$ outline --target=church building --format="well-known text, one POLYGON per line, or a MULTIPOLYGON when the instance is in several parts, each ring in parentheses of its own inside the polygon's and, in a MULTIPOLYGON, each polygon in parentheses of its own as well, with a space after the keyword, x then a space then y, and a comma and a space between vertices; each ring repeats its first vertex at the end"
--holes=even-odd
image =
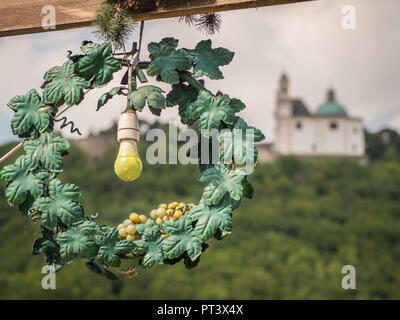
POLYGON ((301 99, 289 97, 289 80, 286 74, 283 74, 280 79, 275 112, 274 113, 276 124, 275 132, 276 138, 274 145, 274 153, 281 155, 292 155, 318 157, 363 157, 365 153, 365 141, 363 127, 363 120, 359 117, 350 116, 343 105, 337 102, 336 94, 333 89, 329 89, 327 93, 326 101, 313 112, 309 111, 301 99))

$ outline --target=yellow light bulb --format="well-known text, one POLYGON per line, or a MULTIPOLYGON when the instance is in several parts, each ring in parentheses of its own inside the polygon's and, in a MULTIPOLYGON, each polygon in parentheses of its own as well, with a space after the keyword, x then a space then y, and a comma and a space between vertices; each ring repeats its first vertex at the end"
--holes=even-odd
POLYGON ((139 157, 137 149, 137 145, 136 141, 132 140, 121 140, 120 147, 118 155, 114 165, 114 169, 117 176, 122 180, 127 182, 132 181, 136 179, 140 176, 142 169, 142 163, 139 157))

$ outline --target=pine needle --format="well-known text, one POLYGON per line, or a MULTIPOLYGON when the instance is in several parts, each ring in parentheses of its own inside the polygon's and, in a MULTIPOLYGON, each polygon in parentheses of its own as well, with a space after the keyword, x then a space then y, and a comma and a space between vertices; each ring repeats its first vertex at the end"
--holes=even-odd
POLYGON ((135 24, 132 18, 128 14, 126 10, 122 8, 110 3, 112 1, 108 0, 103 2, 93 23, 94 28, 97 29, 93 32, 100 41, 110 42, 114 44, 115 49, 119 49, 123 48, 125 42, 132 34, 135 29, 135 24))

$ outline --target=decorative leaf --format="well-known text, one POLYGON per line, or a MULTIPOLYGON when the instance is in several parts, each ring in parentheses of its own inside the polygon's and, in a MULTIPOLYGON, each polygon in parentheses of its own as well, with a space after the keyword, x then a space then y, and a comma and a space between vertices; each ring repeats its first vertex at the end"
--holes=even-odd
POLYGON ((82 77, 91 82, 93 87, 98 86, 102 86, 110 82, 113 78, 113 73, 120 70, 122 66, 119 62, 111 57, 112 52, 112 48, 110 43, 105 43, 100 45, 93 43, 89 43, 82 47, 82 51, 87 54, 85 56, 79 59, 75 65, 75 70, 78 75, 82 77))
POLYGON ((198 98, 198 91, 190 85, 186 85, 181 82, 177 84, 172 84, 172 90, 167 94, 166 101, 167 106, 170 107, 177 105, 179 106, 179 114, 181 118, 181 122, 184 124, 191 125, 196 121, 190 118, 187 112, 187 107, 198 98))
POLYGON ((230 101, 229 96, 225 95, 214 97, 207 91, 200 91, 196 101, 192 102, 189 106, 187 110, 188 117, 191 119, 195 119, 200 118, 199 125, 199 129, 205 129, 209 130, 214 129, 219 129, 220 123, 222 121, 227 124, 233 124, 235 119, 234 111, 230 106, 230 101))
POLYGON ((56 241, 54 235, 52 231, 46 228, 42 227, 42 237, 35 240, 32 247, 32 254, 35 255, 41 254, 45 254, 46 258, 46 264, 54 266, 55 270, 58 271, 61 269, 64 264, 64 260, 62 258, 60 254, 60 247, 56 241))
POLYGON ((44 225, 50 228, 56 227, 59 219, 65 226, 68 226, 75 222, 81 220, 83 216, 83 212, 81 207, 77 201, 81 195, 81 191, 76 185, 70 184, 61 184, 61 181, 57 179, 53 179, 50 183, 49 188, 49 196, 36 199, 33 208, 41 212, 42 212, 41 219, 44 225))
POLYGON ((90 83, 86 80, 74 74, 74 64, 72 60, 67 60, 61 67, 57 66, 52 68, 45 74, 44 78, 46 81, 43 92, 44 102, 50 104, 57 104, 64 100, 69 107, 75 104, 79 104, 82 100, 84 95, 82 90, 89 87, 90 83))
POLYGON ((143 268, 148 268, 152 267, 156 263, 163 264, 163 258, 161 246, 163 238, 159 236, 157 228, 153 228, 149 227, 151 228, 146 228, 144 232, 141 240, 134 241, 135 247, 134 252, 135 254, 144 255, 143 259, 141 260, 141 264, 143 268))
POLYGON ((33 206, 35 199, 29 192, 28 195, 25 201, 19 205, 18 206, 19 211, 24 215, 26 216, 30 216, 31 214, 31 210, 33 206))
POLYGON ((242 118, 238 117, 236 117, 234 125, 234 129, 249 130, 253 131, 254 138, 254 142, 259 142, 265 139, 265 137, 261 130, 258 129, 254 127, 248 125, 242 118))
POLYGON ((149 76, 160 76, 162 80, 170 84, 174 84, 179 82, 179 78, 178 71, 182 71, 187 70, 191 68, 191 61, 188 57, 186 51, 182 50, 176 50, 178 40, 171 38, 164 38, 158 43, 153 42, 148 45, 148 49, 150 53, 150 57, 152 61, 148 67, 147 72, 149 76))
POLYGON ((29 140, 25 140, 23 144, 24 149, 31 162, 32 166, 36 167, 41 166, 49 171, 53 173, 57 173, 62 172, 63 168, 63 161, 62 156, 65 155, 70 146, 69 142, 63 138, 58 136, 53 136, 53 132, 48 134, 43 134, 37 139, 29 140))
POLYGON ((169 54, 174 52, 178 45, 179 40, 175 39, 171 37, 167 37, 162 39, 159 43, 153 42, 149 43, 148 48, 149 53, 150 51, 150 59, 153 60, 158 57, 169 55, 169 54))
POLYGON ((123 90, 128 89, 125 87, 123 87, 119 86, 121 87, 116 87, 105 93, 99 98, 96 111, 99 111, 101 107, 102 107, 112 98, 116 95, 120 95, 123 94, 123 90))
POLYGON ((161 227, 164 233, 171 235, 169 237, 164 239, 162 243, 162 248, 165 259, 175 259, 180 257, 186 252, 190 259, 193 261, 201 254, 202 250, 202 243, 196 235, 194 230, 192 226, 192 222, 191 218, 187 215, 186 215, 175 221, 168 221, 164 223, 161 227))
POLYGON ((122 254, 126 254, 130 252, 135 246, 132 241, 126 240, 119 241, 119 234, 117 228, 107 228, 104 233, 104 234, 100 236, 96 236, 96 243, 100 246, 97 257, 96 259, 110 266, 115 267, 119 267, 121 263, 120 257, 117 255, 122 254))
POLYGON ((215 207, 216 206, 211 207, 204 204, 205 203, 201 203, 194 207, 190 212, 192 219, 197 221, 195 228, 195 232, 198 237, 204 241, 205 241, 213 237, 217 232, 219 230, 224 233, 230 233, 232 230, 232 222, 231 217, 232 207, 223 203, 222 205, 215 207))
POLYGON ((35 133, 42 133, 50 126, 51 109, 45 107, 39 95, 35 89, 31 89, 25 96, 17 96, 11 99, 8 105, 12 110, 16 112, 11 122, 13 134, 23 137, 28 137, 35 133))
POLYGON ((69 261, 77 257, 86 258, 92 258, 96 256, 97 252, 97 248, 95 242, 89 237, 99 232, 99 228, 95 222, 85 221, 78 224, 75 224, 71 226, 65 231, 57 236, 57 241, 60 245, 60 250, 62 258, 69 261))
POLYGON ((161 88, 151 85, 147 85, 138 88, 138 89, 130 93, 128 97, 132 100, 133 105, 136 110, 142 111, 145 105, 146 101, 151 111, 154 113, 153 110, 154 110, 158 116, 160 111, 165 108, 165 99, 162 93, 165 92, 161 88))
POLYGON ((242 184, 243 186, 243 196, 247 198, 252 199, 254 194, 254 189, 253 187, 247 179, 247 175, 244 180, 243 178, 242 184))
POLYGON ((223 75, 219 68, 221 66, 229 64, 233 60, 234 53, 224 48, 220 48, 212 49, 211 46, 212 43, 211 40, 204 40, 199 42, 194 50, 188 50, 188 56, 193 59, 194 65, 194 69, 193 76, 196 77, 206 76, 212 79, 224 79, 223 75))
POLYGON ((227 164, 229 160, 234 159, 235 163, 253 166, 258 162, 258 151, 255 146, 254 142, 263 140, 264 136, 260 130, 249 126, 247 124, 243 119, 237 117, 232 131, 225 131, 219 136, 220 148, 220 160, 227 164))
POLYGON ((235 113, 237 113, 245 109, 246 107, 246 106, 241 100, 236 98, 232 98, 230 104, 231 108, 233 109, 235 113))
POLYGON ((236 200, 240 200, 243 194, 243 190, 242 181, 246 175, 245 171, 238 169, 230 170, 224 166, 219 165, 215 165, 215 166, 205 170, 202 174, 198 181, 205 182, 210 182, 208 186, 204 190, 203 196, 202 200, 208 205, 216 205, 219 203, 226 193, 229 193, 230 197, 236 200))
POLYGON ((48 175, 45 171, 39 170, 31 171, 30 159, 25 156, 20 156, 15 163, 4 167, 0 172, 0 179, 11 182, 7 185, 5 194, 7 200, 10 204, 19 205, 23 203, 27 198, 29 192, 33 197, 37 198, 43 193, 44 187, 43 181, 48 175))
POLYGON ((155 232, 158 232, 160 229, 158 225, 156 225, 154 220, 152 219, 148 219, 146 223, 147 224, 137 224, 136 227, 136 232, 141 235, 149 228, 155 230, 155 232))

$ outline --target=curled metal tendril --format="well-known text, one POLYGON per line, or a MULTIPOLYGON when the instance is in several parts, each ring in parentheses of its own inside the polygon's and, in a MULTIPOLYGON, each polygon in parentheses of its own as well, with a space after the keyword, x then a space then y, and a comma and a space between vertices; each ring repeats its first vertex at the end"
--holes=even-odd
POLYGON ((75 131, 78 135, 82 135, 79 129, 80 128, 76 128, 74 122, 72 121, 68 121, 67 117, 63 116, 65 117, 63 117, 59 119, 54 119, 55 122, 58 122, 63 121, 62 125, 61 123, 60 129, 62 129, 68 126, 70 126, 70 133, 75 133, 75 131))

